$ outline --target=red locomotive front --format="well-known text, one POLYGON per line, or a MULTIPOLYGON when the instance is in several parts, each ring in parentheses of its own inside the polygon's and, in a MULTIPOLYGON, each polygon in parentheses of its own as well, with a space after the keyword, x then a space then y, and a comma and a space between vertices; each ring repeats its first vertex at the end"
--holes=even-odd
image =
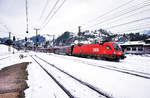
POLYGON ((120 47, 117 43, 111 42, 105 42, 101 43, 91 44, 86 44, 80 45, 82 44, 78 45, 75 45, 72 51, 72 54, 75 55, 85 57, 89 56, 94 57, 98 57, 107 59, 111 60, 115 60, 124 59, 125 57, 120 47))

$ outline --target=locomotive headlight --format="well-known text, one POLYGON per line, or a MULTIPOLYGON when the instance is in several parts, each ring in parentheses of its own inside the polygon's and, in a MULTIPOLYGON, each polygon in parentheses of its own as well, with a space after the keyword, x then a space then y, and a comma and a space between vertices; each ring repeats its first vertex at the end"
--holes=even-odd
POLYGON ((115 54, 116 54, 115 50, 114 53, 115 54))

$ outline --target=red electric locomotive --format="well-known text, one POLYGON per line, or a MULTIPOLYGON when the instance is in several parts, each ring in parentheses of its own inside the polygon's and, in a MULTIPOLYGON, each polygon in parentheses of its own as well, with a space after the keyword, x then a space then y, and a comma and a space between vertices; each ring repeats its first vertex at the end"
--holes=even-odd
POLYGON ((72 55, 87 57, 88 56, 94 57, 107 59, 111 60, 115 60, 124 59, 125 57, 120 47, 117 43, 113 42, 104 42, 102 43, 90 44, 76 45, 74 46, 72 51, 72 55))
POLYGON ((102 43, 90 44, 81 44, 70 46, 66 46, 56 47, 54 50, 55 53, 60 54, 64 54, 77 56, 86 57, 90 57, 101 58, 109 60, 117 60, 124 59, 125 57, 120 46, 117 43, 113 42, 100 42, 102 43))

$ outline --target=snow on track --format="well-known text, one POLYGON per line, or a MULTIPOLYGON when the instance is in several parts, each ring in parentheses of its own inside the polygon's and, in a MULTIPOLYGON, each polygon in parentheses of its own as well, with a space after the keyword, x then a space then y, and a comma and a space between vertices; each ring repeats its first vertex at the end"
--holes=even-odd
MULTIPOLYGON (((150 80, 148 79, 143 78, 119 72, 106 69, 98 68, 99 67, 94 67, 90 65, 81 63, 82 62, 75 62, 71 60, 68 59, 63 59, 54 54, 49 55, 38 53, 40 54, 36 54, 41 57, 47 61, 53 64, 62 69, 66 72, 73 75, 73 76, 77 77, 82 80, 96 87, 105 93, 109 95, 111 95, 115 98, 150 98, 150 92, 149 94, 150 88, 150 80)), ((149 65, 149 60, 150 58, 146 58, 142 57, 141 58, 136 56, 136 57, 131 57, 131 60, 134 58, 135 60, 139 59, 139 60, 144 58, 144 62, 143 66, 142 67, 139 65, 142 65, 143 62, 141 61, 137 61, 135 62, 128 59, 130 61, 122 61, 118 63, 119 62, 111 62, 98 60, 94 60, 81 58, 77 58, 77 59, 82 60, 89 61, 100 66, 101 65, 109 65, 113 66, 124 65, 129 66, 130 69, 138 69, 142 68, 143 67, 143 69, 149 68, 148 63, 149 65), (131 66, 133 66, 132 64, 136 65, 134 67, 136 68, 130 67, 131 66), (142 63, 139 63, 140 62, 142 63)), ((145 70, 141 72, 148 73, 149 73, 149 70, 145 70)), ((71 58, 75 58, 77 57, 67 56, 66 57, 71 58)), ((121 66, 120 68, 125 68, 121 66)), ((65 56, 61 56, 63 57, 65 58, 65 56)), ((136 70, 138 71, 140 70, 136 70)))
POLYGON ((29 80, 27 81, 29 88, 25 90, 25 98, 71 98, 69 97, 68 97, 52 79, 50 79, 49 75, 46 73, 45 72, 34 60, 33 61, 31 57, 29 58, 32 62, 32 64, 28 66, 27 71, 28 69, 28 75, 29 73, 28 78, 29 80))
MULTIPOLYGON (((75 96, 75 97, 76 98, 86 98, 84 97, 89 98, 111 98, 107 96, 105 97, 95 91, 87 86, 82 84, 78 81, 68 75, 65 74, 67 73, 64 73, 61 71, 53 67, 55 65, 50 66, 50 64, 48 64, 48 63, 44 61, 39 58, 40 59, 35 58, 37 59, 36 61, 40 62, 41 66, 46 69, 43 70, 46 70, 56 78, 57 82, 60 82, 61 86, 63 84, 65 87, 67 91, 67 94, 69 91, 69 97, 71 93, 71 96, 75 96)), ((74 98, 74 97, 70 97, 70 98, 74 98)))
POLYGON ((141 72, 150 74, 150 62, 147 61, 150 61, 150 57, 146 56, 132 55, 125 55, 128 57, 126 58, 125 59, 120 61, 121 62, 115 62, 109 61, 90 59, 85 58, 73 57, 72 55, 72 57, 64 55, 62 55, 48 54, 52 56, 59 57, 63 58, 77 61, 82 61, 80 60, 85 61, 92 62, 94 64, 101 65, 105 65, 103 64, 118 68, 123 69, 127 69, 129 70, 141 72))
POLYGON ((132 75, 144 78, 149 79, 150 79, 150 74, 149 73, 141 72, 133 70, 128 69, 126 68, 122 68, 114 66, 108 65, 101 65, 93 64, 93 62, 86 61, 79 59, 77 59, 73 58, 75 59, 71 58, 67 58, 64 56, 65 57, 57 56, 63 59, 68 59, 73 61, 76 62, 82 63, 93 66, 106 69, 115 71, 123 73, 132 75))

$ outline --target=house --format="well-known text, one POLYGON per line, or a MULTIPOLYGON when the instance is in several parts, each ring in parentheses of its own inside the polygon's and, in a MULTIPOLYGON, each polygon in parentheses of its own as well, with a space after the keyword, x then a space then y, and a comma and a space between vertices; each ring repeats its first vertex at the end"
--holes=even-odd
POLYGON ((142 41, 130 41, 126 42, 122 44, 119 45, 122 47, 122 48, 125 54, 150 54, 150 44, 142 41))
POLYGON ((145 49, 145 53, 150 54, 150 38, 148 39, 147 40, 146 38, 144 47, 145 49))

